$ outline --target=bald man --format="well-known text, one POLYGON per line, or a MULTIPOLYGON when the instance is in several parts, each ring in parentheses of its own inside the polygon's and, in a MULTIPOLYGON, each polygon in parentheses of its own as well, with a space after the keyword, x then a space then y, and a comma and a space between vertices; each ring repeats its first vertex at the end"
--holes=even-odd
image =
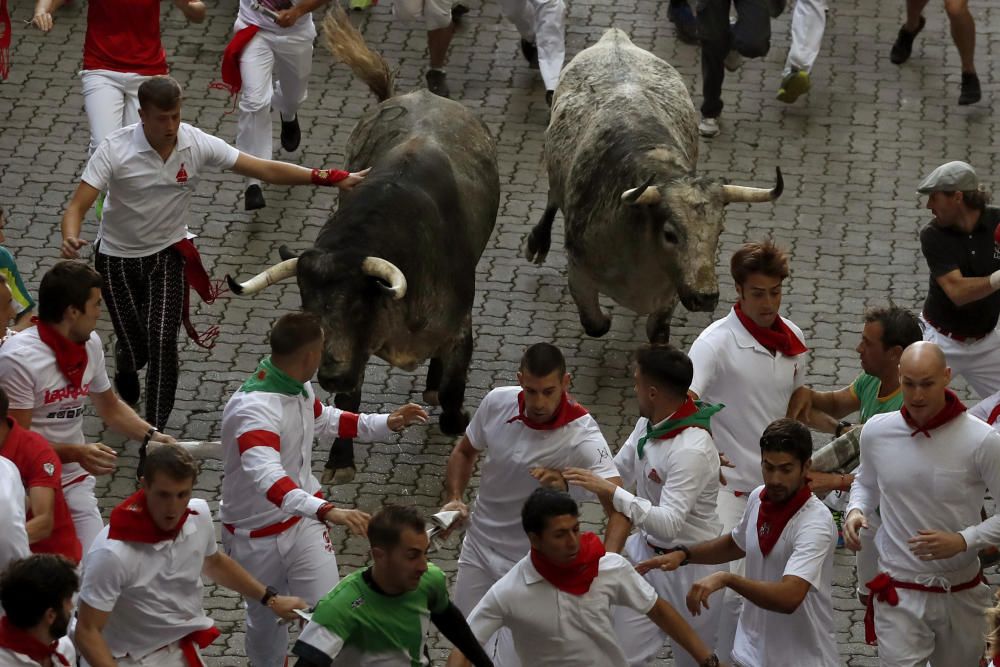
POLYGON ((982 610, 990 601, 989 588, 982 582, 977 551, 987 545, 1000 543, 1000 515, 981 521, 980 510, 987 486, 996 493, 1000 486, 1000 435, 984 422, 966 413, 966 407, 948 387, 952 373, 940 348, 931 342, 918 342, 905 349, 899 365, 904 407, 898 412, 876 415, 866 422, 861 433, 861 463, 852 487, 844 533, 848 548, 860 550, 859 531, 868 529, 867 517, 879 506, 883 525, 876 535, 880 574, 867 583, 869 599, 865 617, 866 642, 878 643, 880 665, 929 665, 936 667, 977 664, 983 648, 982 610))

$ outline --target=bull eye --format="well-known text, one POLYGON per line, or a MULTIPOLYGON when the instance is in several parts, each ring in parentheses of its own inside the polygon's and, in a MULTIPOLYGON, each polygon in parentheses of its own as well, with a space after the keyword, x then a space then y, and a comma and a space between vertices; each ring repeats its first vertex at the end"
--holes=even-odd
POLYGON ((679 244, 679 239, 676 233, 669 229, 663 229, 663 235, 664 239, 668 244, 675 245, 679 244))

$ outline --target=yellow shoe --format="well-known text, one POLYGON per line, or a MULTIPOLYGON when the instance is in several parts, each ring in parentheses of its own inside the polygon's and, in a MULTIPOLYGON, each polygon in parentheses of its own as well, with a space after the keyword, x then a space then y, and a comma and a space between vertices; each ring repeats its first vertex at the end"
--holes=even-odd
POLYGON ((357 11, 361 11, 365 10, 369 8, 375 4, 377 4, 376 0, 350 0, 350 9, 357 11))
POLYGON ((779 91, 777 95, 778 100, 788 104, 794 103, 801 96, 808 92, 810 88, 810 80, 808 72, 800 70, 793 70, 782 79, 779 91))

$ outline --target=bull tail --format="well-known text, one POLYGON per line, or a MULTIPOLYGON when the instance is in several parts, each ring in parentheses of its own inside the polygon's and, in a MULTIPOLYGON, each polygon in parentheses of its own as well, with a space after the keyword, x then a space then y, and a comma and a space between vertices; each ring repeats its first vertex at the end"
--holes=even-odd
POLYGON ((357 77, 366 83, 380 103, 394 95, 394 76, 385 60, 367 45, 363 36, 351 22, 346 12, 338 3, 334 3, 334 8, 328 13, 323 22, 324 39, 327 47, 335 59, 347 65, 357 77))
POLYGON ((522 242, 522 253, 527 260, 539 265, 545 261, 551 245, 551 233, 554 220, 559 206, 550 203, 547 207, 542 218, 524 238, 522 242))

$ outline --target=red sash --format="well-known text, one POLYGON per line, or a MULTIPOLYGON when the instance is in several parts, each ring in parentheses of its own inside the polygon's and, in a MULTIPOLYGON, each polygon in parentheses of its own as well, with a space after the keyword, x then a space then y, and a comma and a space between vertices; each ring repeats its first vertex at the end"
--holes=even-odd
POLYGON ((760 550, 765 557, 771 552, 788 522, 809 499, 812 494, 808 485, 804 484, 794 496, 784 503, 776 503, 769 499, 766 488, 760 492, 760 503, 757 520, 757 533, 760 550))
MULTIPOLYGON (((240 68, 240 59, 243 52, 252 38, 256 35, 260 28, 254 24, 237 31, 225 49, 221 64, 221 71, 222 81, 214 81, 209 84, 209 88, 226 90, 230 96, 235 98, 242 89, 242 78, 240 68)), ((234 98, 234 110, 236 100, 234 98)))
POLYGON ((12 39, 11 35, 12 27, 12 23, 10 18, 7 4, 7 0, 0 0, 0 79, 7 80, 10 69, 10 56, 9 52, 12 39))
POLYGON ((898 605, 899 599, 897 589, 901 589, 935 593, 952 593, 959 592, 976 587, 982 580, 982 573, 977 573, 975 578, 967 582, 953 586, 948 589, 937 586, 925 586, 918 583, 894 580, 888 573, 882 572, 866 584, 869 592, 864 619, 865 635, 865 642, 870 645, 877 645, 877 637, 875 627, 874 604, 876 598, 881 602, 894 606, 898 605))
POLYGON ((176 243, 172 247, 184 258, 185 289, 183 303, 183 313, 182 320, 186 331, 190 338, 198 345, 206 349, 214 348, 216 338, 221 334, 218 325, 211 326, 204 333, 197 333, 190 319, 190 291, 193 287, 205 304, 212 304, 219 295, 226 291, 222 284, 211 280, 208 275, 203 265, 200 254, 191 239, 187 238, 176 243))
POLYGON ((523 390, 517 396, 518 408, 518 414, 506 421, 510 423, 521 421, 527 426, 535 430, 554 430, 588 414, 587 410, 577 403, 570 399, 567 392, 563 392, 560 404, 552 420, 546 423, 538 423, 527 417, 524 411, 525 403, 523 390))
POLYGON ((600 559, 605 555, 606 551, 599 537, 591 532, 581 534, 578 554, 572 562, 567 564, 559 564, 550 560, 532 547, 530 555, 532 564, 544 579, 560 590, 577 596, 582 595, 589 591, 593 581, 598 575, 600 559))

